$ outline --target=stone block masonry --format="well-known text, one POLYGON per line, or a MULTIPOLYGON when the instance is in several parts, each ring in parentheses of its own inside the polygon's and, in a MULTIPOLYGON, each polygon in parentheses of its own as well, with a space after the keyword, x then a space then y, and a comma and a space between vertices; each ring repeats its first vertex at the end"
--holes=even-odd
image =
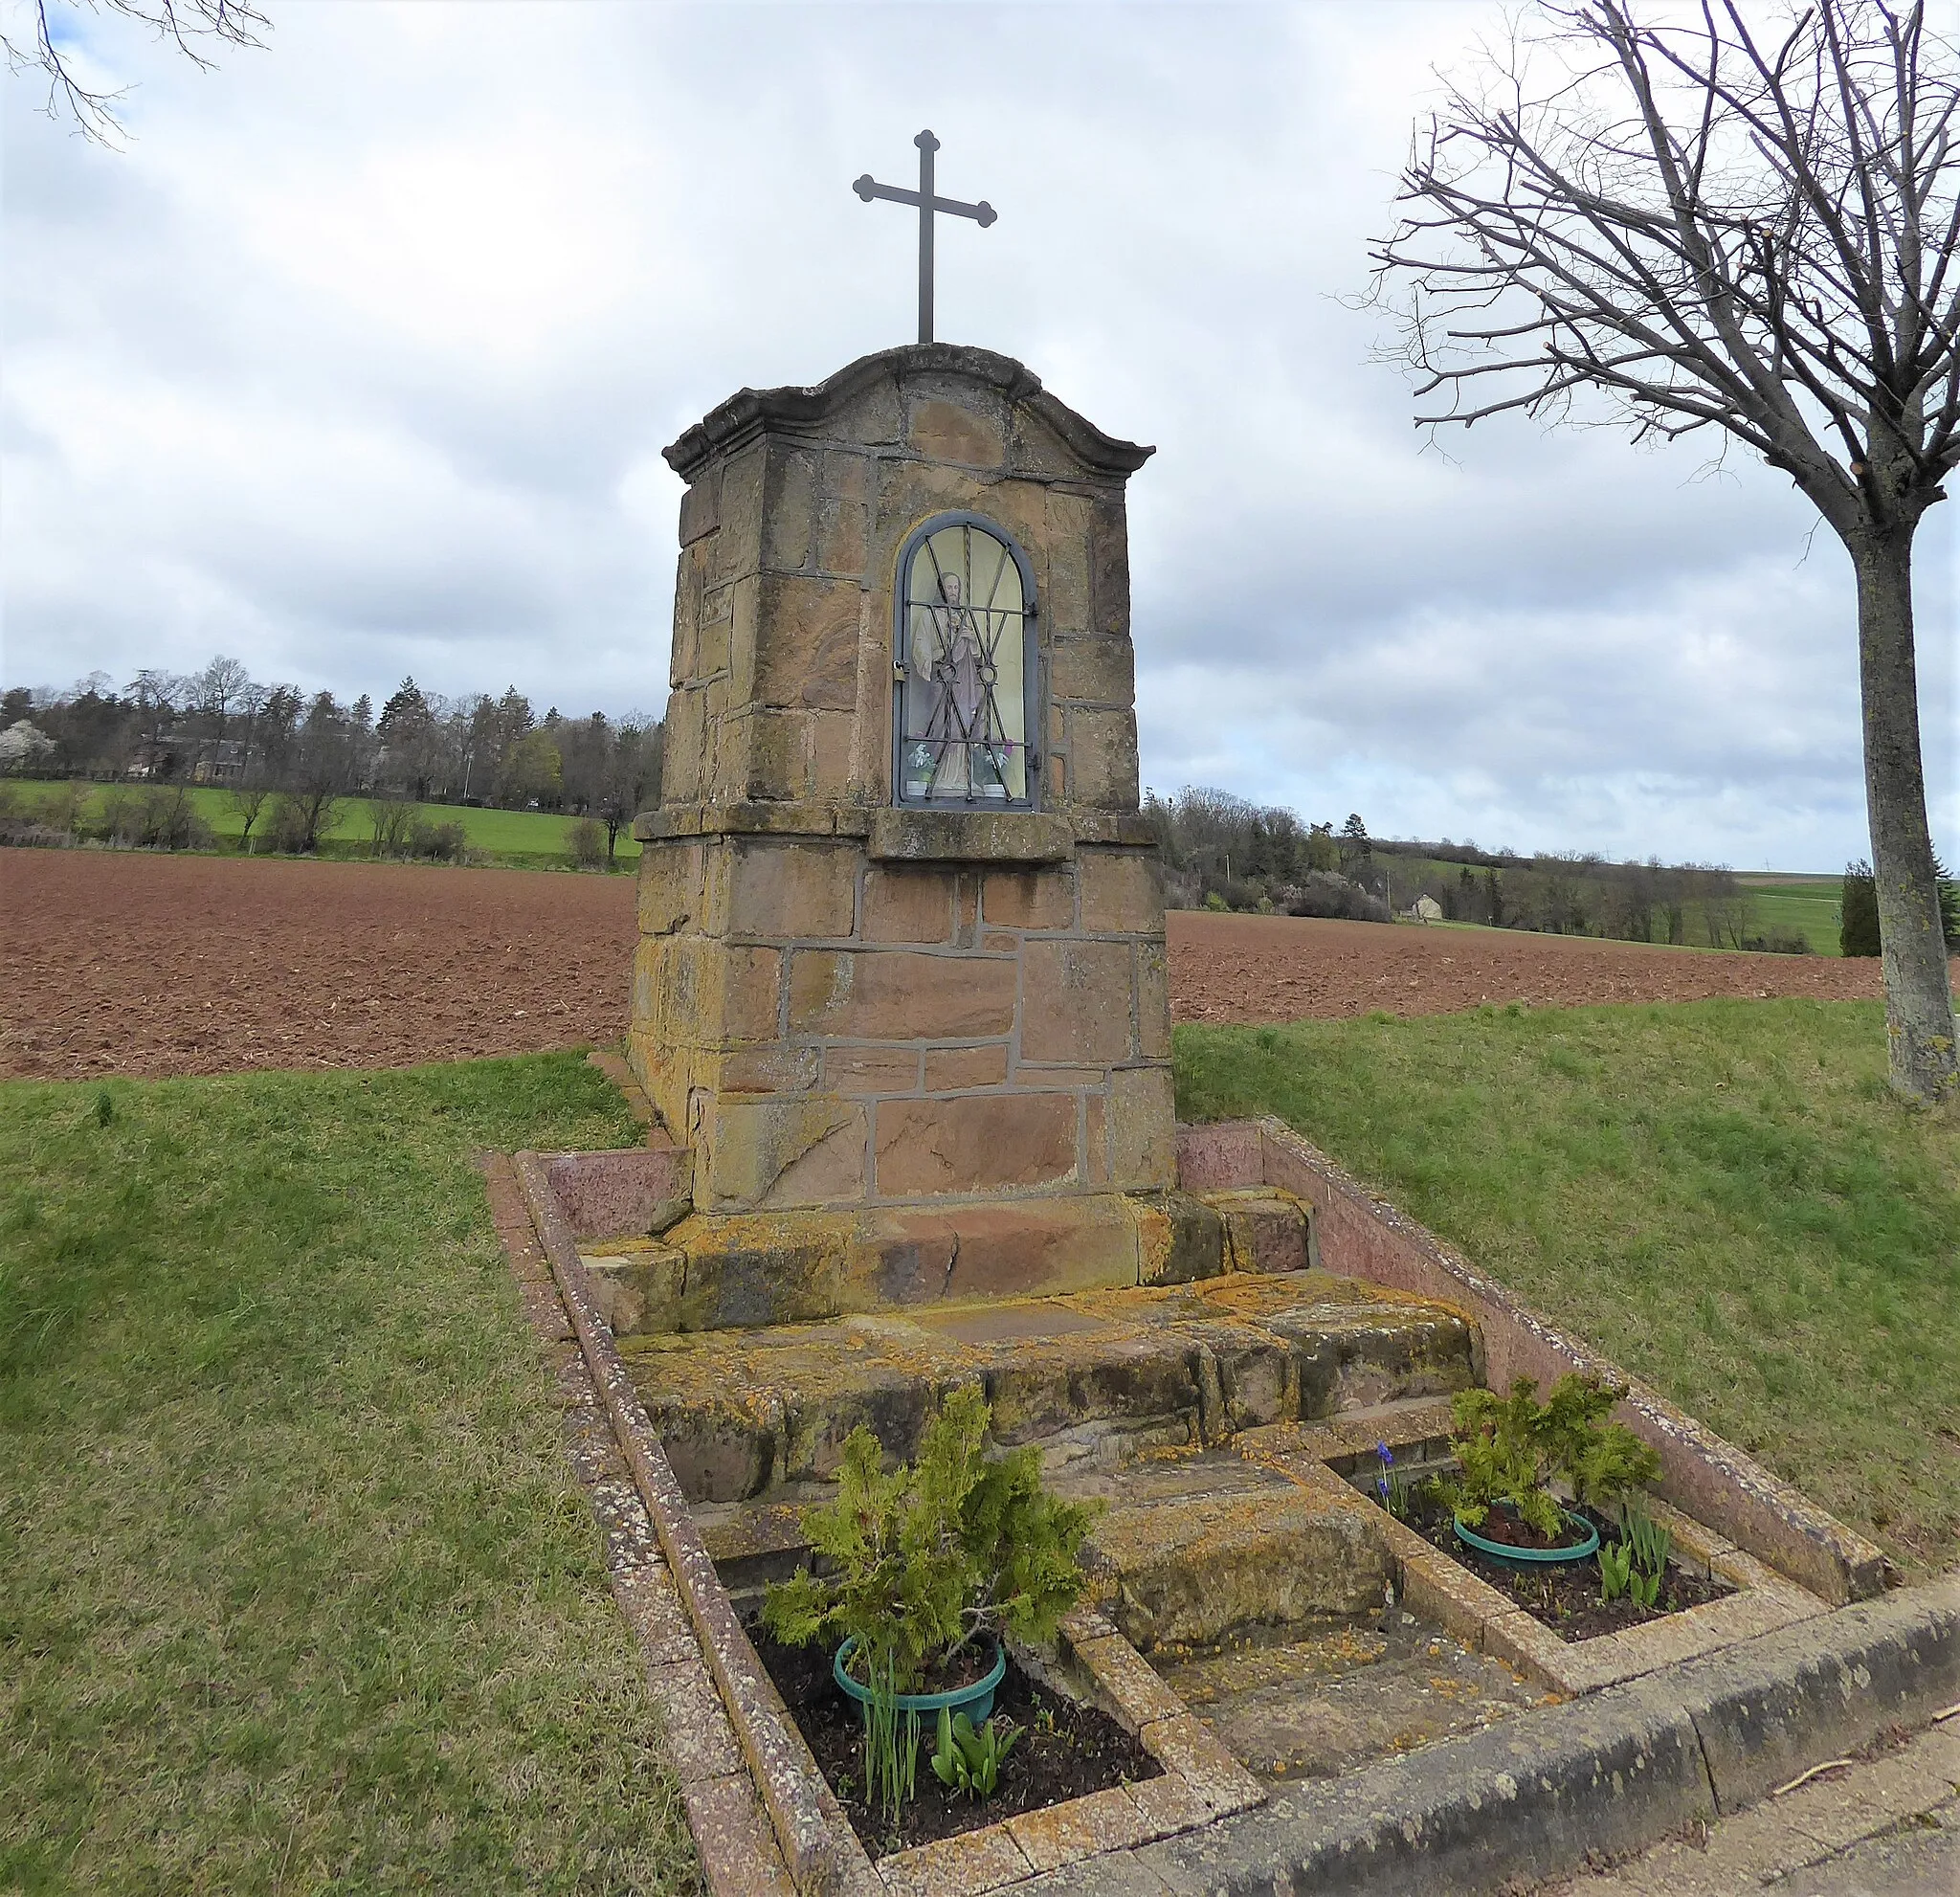
POLYGON ((1124 484, 1150 451, 1107 436, 1058 401, 1020 365, 980 350, 925 345, 863 359, 814 389, 742 392, 683 435, 667 457, 684 479, 662 805, 636 824, 642 854, 629 1060, 672 1139, 691 1151, 694 1210, 712 1216, 1159 1192, 1175 1185, 1162 880, 1153 836, 1139 815, 1124 484), (896 594, 902 550, 921 524, 948 513, 992 524, 1025 556, 1034 628, 1028 806, 901 808, 893 791, 896 594))
POLYGON ((1154 853, 1129 846, 1083 845, 1068 862, 1023 868, 872 860, 863 839, 734 834, 689 838, 647 850, 633 1010, 632 1060, 664 1124, 696 1149, 695 1202, 703 1212, 906 1202, 951 1193, 1153 1191, 1173 1185, 1161 882, 1154 853))

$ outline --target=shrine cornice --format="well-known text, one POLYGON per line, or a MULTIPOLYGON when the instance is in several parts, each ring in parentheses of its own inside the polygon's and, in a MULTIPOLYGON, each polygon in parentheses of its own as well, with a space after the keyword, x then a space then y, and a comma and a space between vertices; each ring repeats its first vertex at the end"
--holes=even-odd
POLYGON ((927 374, 964 378, 998 392, 1011 407, 1025 407, 1056 433, 1090 474, 1107 479, 1124 479, 1141 467, 1156 449, 1109 435, 1043 388, 1040 378, 1018 361, 979 347, 935 343, 904 346, 862 357, 813 387, 788 386, 769 390, 744 389, 713 410, 662 452, 676 472, 690 482, 708 462, 767 433, 822 437, 828 425, 846 406, 882 380, 927 374))

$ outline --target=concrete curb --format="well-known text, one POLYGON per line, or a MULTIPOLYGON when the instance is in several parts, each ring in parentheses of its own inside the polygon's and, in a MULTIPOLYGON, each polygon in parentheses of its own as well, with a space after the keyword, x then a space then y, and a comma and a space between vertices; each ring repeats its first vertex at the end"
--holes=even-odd
POLYGON ((1087 1862, 1022 1886, 1030 1897, 1135 1897, 1135 1893, 1316 1893, 1316 1897, 1389 1897, 1389 1893, 1475 1892, 1567 1875, 1596 1855, 1628 1853, 1758 1797, 1804 1769, 1925 1721, 1960 1694, 1960 1573, 1875 1601, 1860 1604, 1673 1668, 1328 1782, 1281 1791, 1264 1806, 1178 1839, 1087 1862))
POLYGON ((1821 1619, 1741 1645, 1723 1657, 1682 1667, 1677 1683, 1685 1708, 1694 1720, 1722 1814, 1757 1801, 1810 1766, 1861 1748, 1891 1729, 1913 1729, 1960 1697, 1960 1570, 1931 1583, 1839 1610, 1821 1619))

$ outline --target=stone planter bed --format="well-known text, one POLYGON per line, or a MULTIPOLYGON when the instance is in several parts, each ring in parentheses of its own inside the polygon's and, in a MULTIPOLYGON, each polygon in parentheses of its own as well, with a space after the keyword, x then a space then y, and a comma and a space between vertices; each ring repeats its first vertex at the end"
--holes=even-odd
POLYGON ((1002 1768, 1000 1785, 990 1799, 969 1797, 942 1786, 928 1766, 934 1730, 923 1722, 917 1795, 904 1808, 897 1832, 890 1832, 863 1798, 863 1725, 860 1713, 835 1685, 824 1652, 784 1647, 752 1623, 747 1628, 756 1652, 860 1841, 874 1857, 948 1839, 1093 1794, 1159 1777, 1164 1768, 1123 1725, 1095 1707, 1037 1683, 1010 1656, 1007 1673, 995 1696, 995 1712, 1023 1730, 1002 1768))
MULTIPOLYGON (((1231 1213, 1253 1196, 1277 1227, 1310 1227, 1292 1262, 1207 1281, 934 1309, 930 1300, 817 1324, 647 1339, 623 1361, 612 1336, 611 1251, 659 1219, 670 1156, 657 1149, 495 1162, 491 1196, 534 1323, 590 1374, 575 1448, 608 1532, 616 1591, 640 1639, 711 1886, 975 1897, 1039 1873, 1219 1823, 1313 1778, 1370 1771, 1418 1738, 1396 1700, 1437 1674, 1463 1706, 1427 1736, 1461 1744, 1482 1728, 1791 1626, 1882 1585, 1882 1556, 1748 1458, 1638 1386, 1621 1413, 1659 1451, 1664 1474, 1648 1505, 1684 1575, 1717 1583, 1711 1599, 1676 1578, 1681 1612, 1632 1616, 1615 1632, 1545 1623, 1513 1588, 1380 1507, 1367 1490, 1380 1439, 1412 1476, 1447 1463, 1451 1392, 1578 1368, 1624 1381, 1614 1366, 1542 1320, 1275 1122, 1192 1128, 1179 1134, 1179 1177, 1231 1213), (1104 1502, 1094 1600, 1064 1621, 1058 1654, 1031 1663, 1102 1712, 1163 1768, 1031 1810, 981 1806, 974 1828, 879 1854, 862 1843, 804 1728, 737 1617, 745 1594, 794 1557, 799 1509, 819 1495, 824 1431, 868 1406, 902 1438, 919 1395, 949 1384, 942 1370, 986 1378, 991 1401, 1016 1403, 1015 1432, 1052 1437, 1063 1490, 1104 1502), (1222 1652, 1205 1649, 1207 1624, 1244 1618, 1235 1590, 1261 1574, 1318 1577, 1343 1624, 1296 1625, 1292 1580, 1222 1652), (1297 1748, 1266 1713, 1280 1700, 1294 1725, 1310 1699, 1348 1724, 1297 1748), (1202 1528, 1228 1560, 1199 1562, 1196 1593, 1169 1555, 1202 1528), (1289 1563, 1265 1561, 1266 1542, 1299 1544, 1289 1563)), ((923 1760, 921 1797, 941 1797, 923 1760)), ((1596 1601, 1597 1566, 1578 1585, 1596 1601)))
MULTIPOLYGON (((1497 1591, 1508 1595, 1517 1606, 1570 1643, 1610 1635, 1708 1605, 1733 1594, 1736 1589, 1706 1573, 1670 1557, 1658 1607, 1648 1608, 1624 1596, 1610 1603, 1602 1601, 1599 1566, 1593 1557, 1531 1573, 1506 1567, 1462 1545, 1456 1536, 1451 1512, 1440 1506, 1413 1503, 1407 1523, 1436 1548, 1497 1591)), ((1586 1510, 1573 1510, 1596 1527, 1604 1544, 1610 1544, 1617 1532, 1615 1523, 1586 1510)))

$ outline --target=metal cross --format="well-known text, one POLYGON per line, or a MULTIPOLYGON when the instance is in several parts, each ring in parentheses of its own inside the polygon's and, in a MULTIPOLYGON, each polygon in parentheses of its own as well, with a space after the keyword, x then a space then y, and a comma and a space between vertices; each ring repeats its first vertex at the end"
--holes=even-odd
POLYGON ((970 204, 934 196, 934 155, 941 144, 928 128, 913 140, 920 152, 920 184, 917 192, 879 184, 867 172, 855 181, 851 189, 867 204, 880 198, 920 208, 919 312, 919 343, 933 341, 934 212, 943 212, 973 218, 984 230, 995 220, 997 214, 989 203, 970 204))

